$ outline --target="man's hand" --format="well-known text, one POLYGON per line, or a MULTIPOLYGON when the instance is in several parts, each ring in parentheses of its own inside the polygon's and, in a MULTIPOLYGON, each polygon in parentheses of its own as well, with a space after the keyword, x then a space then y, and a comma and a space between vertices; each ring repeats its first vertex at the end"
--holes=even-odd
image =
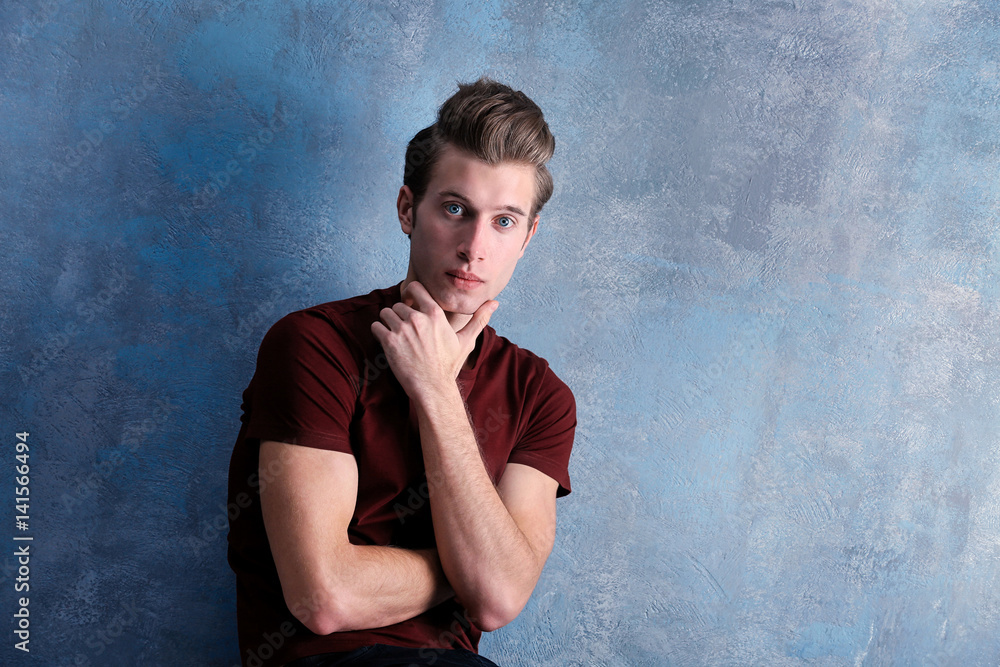
POLYGON ((437 553, 447 581, 480 630, 491 631, 511 621, 524 608, 554 543, 557 481, 528 466, 509 464, 497 488, 487 473, 456 378, 498 304, 491 299, 480 306, 465 327, 455 332, 443 311, 422 285, 414 281, 403 292, 403 301, 381 311, 381 322, 372 323, 372 332, 382 344, 388 363, 415 407, 427 480, 437 553))
POLYGON ((475 347, 475 342, 499 304, 493 300, 484 301, 461 331, 454 331, 443 310, 419 282, 413 281, 402 291, 403 300, 390 308, 384 308, 380 313, 381 320, 373 323, 370 328, 383 347, 392 371, 411 399, 419 398, 422 392, 453 385, 466 359, 475 347))

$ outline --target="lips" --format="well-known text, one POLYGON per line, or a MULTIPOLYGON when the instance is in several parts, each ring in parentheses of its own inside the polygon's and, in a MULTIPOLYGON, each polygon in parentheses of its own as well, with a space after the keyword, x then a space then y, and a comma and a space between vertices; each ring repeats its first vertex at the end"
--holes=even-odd
POLYGON ((450 282, 459 289, 468 290, 474 289, 480 286, 483 282, 479 277, 474 274, 456 270, 446 272, 450 282))
POLYGON ((472 273, 468 273, 460 270, 455 270, 447 272, 448 274, 463 280, 481 282, 483 281, 476 275, 472 273))

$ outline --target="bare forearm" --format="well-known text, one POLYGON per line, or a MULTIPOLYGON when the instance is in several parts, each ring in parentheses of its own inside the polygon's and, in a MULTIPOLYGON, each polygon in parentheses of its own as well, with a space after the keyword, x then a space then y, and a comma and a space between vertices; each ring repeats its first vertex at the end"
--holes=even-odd
POLYGON ((434 532, 442 567, 458 598, 483 630, 497 629, 515 617, 530 595, 551 545, 548 534, 554 532, 554 507, 543 504, 555 500, 543 498, 547 482, 522 484, 519 492, 502 499, 487 473, 455 380, 498 304, 486 299, 464 323, 456 321, 457 331, 440 306, 421 283, 413 279, 402 289, 402 301, 380 311, 380 321, 372 323, 372 332, 384 348, 392 371, 409 397, 416 412, 428 484, 434 532), (517 523, 504 502, 524 501, 526 494, 544 505, 542 513, 519 507, 516 516, 525 523, 517 523), (530 525, 531 542, 520 527, 530 525), (539 517, 545 526, 535 528, 539 517))
POLYGON ((319 634, 382 627, 410 619, 454 596, 454 592, 444 575, 436 549, 412 550, 392 547, 357 545, 347 545, 334 556, 338 561, 337 572, 323 583, 304 587, 302 594, 287 602, 292 613, 319 634))
POLYGON ((516 605, 515 615, 533 588, 540 569, 537 556, 503 503, 487 473, 457 385, 443 390, 425 393, 416 403, 422 447, 427 475, 436 541, 443 569, 461 601, 475 614, 478 607, 482 614, 516 605))

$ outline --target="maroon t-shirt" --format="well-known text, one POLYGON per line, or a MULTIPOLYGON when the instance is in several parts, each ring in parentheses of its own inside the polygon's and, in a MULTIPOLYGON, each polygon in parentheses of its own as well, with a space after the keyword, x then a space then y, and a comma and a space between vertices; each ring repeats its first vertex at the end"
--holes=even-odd
MULTIPOLYGON (((347 533, 352 544, 389 545, 413 549, 435 547, 419 434, 408 396, 396 380, 370 327, 382 309, 401 300, 398 285, 353 298, 332 302, 286 315, 269 330, 261 344, 255 374, 243 395, 242 425, 231 459, 229 479, 229 562, 237 577, 237 609, 240 650, 245 666, 279 665, 295 658, 327 652, 346 651, 376 643, 415 647, 477 649, 481 633, 454 598, 406 622, 375 629, 316 635, 296 620, 284 601, 260 511, 258 466, 259 442, 269 440, 354 454, 358 468, 358 498, 347 533)), ((568 466, 576 422, 574 395, 551 370, 546 361, 520 348, 486 327, 478 340, 479 352, 473 367, 461 370, 458 380, 489 475, 497 484, 509 462, 532 466, 559 482, 557 497, 570 493, 568 466)))

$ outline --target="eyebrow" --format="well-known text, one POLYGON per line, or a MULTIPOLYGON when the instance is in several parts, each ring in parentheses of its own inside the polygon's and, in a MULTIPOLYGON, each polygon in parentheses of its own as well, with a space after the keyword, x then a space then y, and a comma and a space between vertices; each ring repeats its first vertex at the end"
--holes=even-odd
MULTIPOLYGON (((438 192, 438 196, 442 198, 446 198, 450 197, 459 199, 466 203, 467 207, 474 211, 476 211, 467 197, 455 191, 446 190, 438 192)), ((504 212, 508 212, 516 214, 527 219, 527 214, 518 206, 508 204, 500 207, 497 211, 504 212)))

